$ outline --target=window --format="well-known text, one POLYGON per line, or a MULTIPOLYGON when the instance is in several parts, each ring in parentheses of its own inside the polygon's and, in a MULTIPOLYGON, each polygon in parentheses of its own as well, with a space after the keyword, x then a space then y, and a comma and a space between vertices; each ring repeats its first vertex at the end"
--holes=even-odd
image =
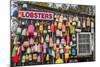
POLYGON ((78 33, 77 36, 77 52, 78 56, 84 56, 91 55, 91 45, 92 47, 91 40, 91 33, 87 32, 81 32, 83 33, 78 33))

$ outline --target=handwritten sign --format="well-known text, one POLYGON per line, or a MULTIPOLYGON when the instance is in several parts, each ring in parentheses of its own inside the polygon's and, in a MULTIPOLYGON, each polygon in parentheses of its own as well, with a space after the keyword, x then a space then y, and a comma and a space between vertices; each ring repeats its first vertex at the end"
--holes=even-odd
POLYGON ((18 13, 18 17, 26 19, 32 19, 45 20, 53 20, 54 18, 54 14, 53 13, 45 12, 41 12, 29 11, 19 11, 18 13))

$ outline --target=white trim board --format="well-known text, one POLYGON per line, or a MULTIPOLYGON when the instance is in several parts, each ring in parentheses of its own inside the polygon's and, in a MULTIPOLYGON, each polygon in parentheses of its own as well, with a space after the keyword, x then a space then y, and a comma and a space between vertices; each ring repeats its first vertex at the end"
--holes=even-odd
POLYGON ((96 5, 96 0, 17 0, 20 1, 30 1, 43 2, 49 2, 58 3, 62 3, 75 4, 88 5, 96 5))

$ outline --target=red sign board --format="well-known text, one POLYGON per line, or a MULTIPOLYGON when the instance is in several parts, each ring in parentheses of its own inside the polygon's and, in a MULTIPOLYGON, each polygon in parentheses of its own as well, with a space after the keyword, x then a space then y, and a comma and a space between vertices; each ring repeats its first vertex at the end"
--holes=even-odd
POLYGON ((19 11, 18 13, 18 17, 26 19, 32 19, 45 20, 53 20, 54 18, 54 14, 53 13, 45 12, 41 12, 29 11, 19 11))

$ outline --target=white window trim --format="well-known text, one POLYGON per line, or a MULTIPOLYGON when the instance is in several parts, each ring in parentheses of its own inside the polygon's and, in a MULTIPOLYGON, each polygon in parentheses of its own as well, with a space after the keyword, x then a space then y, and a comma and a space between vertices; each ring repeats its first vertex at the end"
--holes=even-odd
POLYGON ((92 54, 92 48, 91 50, 92 46, 92 42, 91 37, 91 32, 80 32, 82 33, 77 33, 77 55, 80 56, 87 56, 92 54), (78 38, 78 34, 89 34, 90 36, 90 53, 79 53, 79 48, 78 43, 79 45, 78 38))

